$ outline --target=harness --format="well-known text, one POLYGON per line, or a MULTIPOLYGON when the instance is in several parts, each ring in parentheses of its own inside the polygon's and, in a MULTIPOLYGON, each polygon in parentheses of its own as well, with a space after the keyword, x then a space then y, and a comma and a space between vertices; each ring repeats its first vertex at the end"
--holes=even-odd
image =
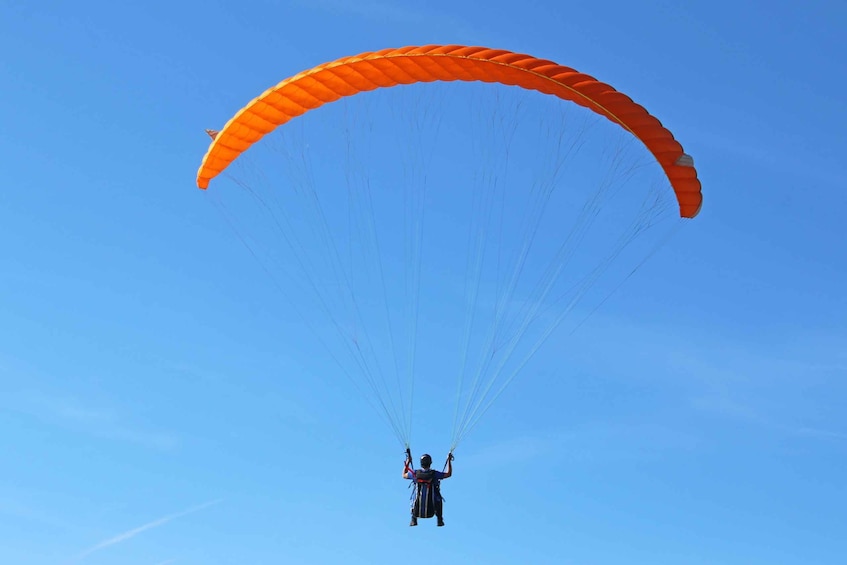
POLYGON ((430 469, 422 469, 416 470, 411 467, 411 454, 407 451, 408 458, 405 463, 405 472, 412 476, 412 481, 409 486, 411 488, 414 484, 415 487, 410 497, 414 516, 422 518, 431 518, 435 513, 437 504, 444 501, 440 491, 440 479, 436 476, 437 471, 430 469))
POLYGON ((413 472, 414 482, 417 487, 418 493, 422 490, 432 489, 437 498, 441 498, 440 493, 440 479, 436 478, 436 471, 429 469, 428 470, 423 469, 413 472))

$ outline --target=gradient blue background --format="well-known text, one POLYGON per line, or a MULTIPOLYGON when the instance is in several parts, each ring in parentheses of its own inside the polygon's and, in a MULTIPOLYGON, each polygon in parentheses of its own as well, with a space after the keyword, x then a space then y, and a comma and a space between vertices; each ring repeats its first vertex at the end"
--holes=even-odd
POLYGON ((838 564, 847 556, 844 468, 847 463, 847 259, 844 71, 847 6, 835 1, 659 2, 420 2, 306 0, 287 2, 0 2, 0 538, 0 564, 117 563, 130 565, 288 563, 381 563, 424 559, 442 563, 705 564, 838 564), (244 292, 256 269, 194 185, 194 174, 208 142, 202 128, 219 127, 238 107, 281 78, 337 57, 380 48, 427 43, 480 44, 546 57, 606 80, 658 114, 696 159, 705 193, 704 212, 566 344, 548 344, 540 373, 520 380, 458 455, 455 475, 446 486, 448 527, 406 527, 406 492, 396 444, 363 402, 350 402, 352 391, 315 377, 302 352, 267 332, 259 298, 244 292), (354 495, 338 477, 351 475, 367 496, 354 495))

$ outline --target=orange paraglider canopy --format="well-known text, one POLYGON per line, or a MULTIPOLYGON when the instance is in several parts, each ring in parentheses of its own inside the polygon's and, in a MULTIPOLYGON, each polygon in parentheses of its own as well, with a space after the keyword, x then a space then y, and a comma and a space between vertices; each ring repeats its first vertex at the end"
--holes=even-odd
POLYGON ((377 51, 344 58, 309 69, 285 80, 261 94, 242 109, 215 135, 198 171, 197 184, 202 189, 242 153, 266 134, 295 117, 324 104, 361 92, 403 84, 439 81, 479 81, 518 86, 577 103, 615 122, 640 139, 661 165, 676 194, 681 216, 691 218, 699 212, 702 203, 701 186, 692 160, 661 122, 625 95, 590 76, 546 60, 507 51, 478 47, 429 45, 377 51))

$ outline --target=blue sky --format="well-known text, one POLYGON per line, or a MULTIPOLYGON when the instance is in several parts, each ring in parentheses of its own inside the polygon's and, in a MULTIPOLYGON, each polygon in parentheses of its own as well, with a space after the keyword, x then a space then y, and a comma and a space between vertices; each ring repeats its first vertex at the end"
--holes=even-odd
MULTIPOLYGON (((377 563, 425 557, 445 563, 837 563, 847 553, 844 472, 847 456, 847 311, 843 208, 847 207, 843 88, 847 10, 838 2, 606 2, 568 6, 549 0, 486 3, 307 0, 287 2, 0 2, 0 230, 0 563, 54 564, 377 563), (193 181, 208 141, 202 129, 220 127, 243 103, 290 74, 339 57, 379 48, 430 43, 486 45, 545 57, 596 76, 632 96, 668 125, 695 159, 705 195, 704 209, 574 334, 552 336, 530 373, 520 377, 457 452, 456 474, 445 487, 447 528, 409 527, 399 445, 355 391, 280 311, 254 263, 193 181)), ((440 457, 449 440, 433 435, 412 446, 440 457)))

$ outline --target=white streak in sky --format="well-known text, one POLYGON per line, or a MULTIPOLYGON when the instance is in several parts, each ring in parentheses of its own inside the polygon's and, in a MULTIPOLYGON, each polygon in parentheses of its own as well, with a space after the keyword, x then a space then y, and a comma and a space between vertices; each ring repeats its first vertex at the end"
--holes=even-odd
POLYGON ((219 504, 222 500, 218 499, 188 509, 184 511, 166 516, 120 534, 99 543, 86 550, 76 557, 80 560, 95 552, 130 539, 139 534, 166 524, 174 520, 210 507, 219 504))

